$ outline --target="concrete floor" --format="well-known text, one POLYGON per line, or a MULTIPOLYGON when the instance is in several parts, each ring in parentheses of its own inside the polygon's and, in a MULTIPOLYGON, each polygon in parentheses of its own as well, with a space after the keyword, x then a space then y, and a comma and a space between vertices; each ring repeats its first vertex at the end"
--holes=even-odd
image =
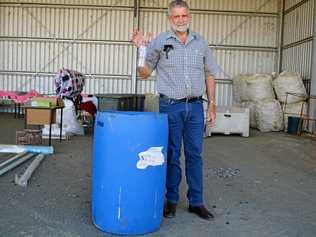
MULTIPOLYGON (((205 203, 214 213, 217 218, 211 222, 204 221, 186 211, 187 205, 185 198, 186 187, 183 181, 181 186, 182 193, 176 218, 163 220, 160 230, 147 236, 193 236, 240 237, 316 237, 316 141, 309 138, 299 137, 282 133, 262 133, 252 130, 250 138, 243 138, 239 136, 215 136, 205 139, 204 159, 205 203)), ((24 172, 25 164, 0 177, 0 236, 8 237, 25 236, 54 236, 58 237, 69 236, 109 236, 99 230, 91 223, 91 153, 92 135, 80 137, 72 137, 71 141, 54 142, 55 154, 46 158, 31 179, 27 189, 13 184, 14 174, 24 172)), ((15 131, 23 128, 23 120, 14 119, 11 115, 0 114, 0 144, 15 144, 15 131)), ((0 154, 0 163, 9 155, 0 154)))

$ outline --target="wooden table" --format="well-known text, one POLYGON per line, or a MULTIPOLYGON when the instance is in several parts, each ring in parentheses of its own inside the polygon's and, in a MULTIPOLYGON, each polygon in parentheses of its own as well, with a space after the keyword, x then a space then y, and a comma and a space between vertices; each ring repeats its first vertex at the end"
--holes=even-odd
POLYGON ((21 109, 22 105, 22 103, 18 103, 11 99, 7 98, 1 98, 0 96, 0 107, 4 107, 11 108, 14 104, 14 117, 16 118, 20 118, 21 116, 22 113, 23 115, 23 110, 21 109))

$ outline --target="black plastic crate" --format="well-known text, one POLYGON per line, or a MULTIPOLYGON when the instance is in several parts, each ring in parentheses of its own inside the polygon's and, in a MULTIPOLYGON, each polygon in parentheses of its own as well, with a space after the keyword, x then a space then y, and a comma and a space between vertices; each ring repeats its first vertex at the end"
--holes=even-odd
POLYGON ((95 96, 97 97, 98 101, 98 111, 112 110, 125 111, 144 111, 144 105, 145 95, 139 94, 96 94, 95 96))

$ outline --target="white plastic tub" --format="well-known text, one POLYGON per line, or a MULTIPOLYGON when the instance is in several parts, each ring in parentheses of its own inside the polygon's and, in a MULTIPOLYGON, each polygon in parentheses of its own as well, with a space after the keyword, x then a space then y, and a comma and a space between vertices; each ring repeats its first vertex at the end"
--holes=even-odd
POLYGON ((244 137, 248 137, 249 135, 249 108, 233 107, 228 107, 224 106, 226 107, 217 107, 216 111, 216 119, 215 126, 211 127, 209 123, 206 123, 205 136, 210 136, 214 133, 218 133, 227 135, 234 134, 240 134, 244 137))

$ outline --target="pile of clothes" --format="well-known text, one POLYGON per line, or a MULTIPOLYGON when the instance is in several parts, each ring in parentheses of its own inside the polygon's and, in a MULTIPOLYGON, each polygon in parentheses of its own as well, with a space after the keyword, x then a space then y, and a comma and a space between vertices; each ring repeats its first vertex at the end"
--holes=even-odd
MULTIPOLYGON (((88 96, 83 95, 83 91, 85 83, 86 77, 81 73, 77 71, 71 69, 61 68, 57 73, 55 80, 55 89, 57 96, 63 99, 65 106, 63 112, 64 119, 63 126, 63 132, 68 135, 84 135, 83 125, 84 121, 81 115, 84 110, 94 118, 97 110, 95 104, 90 100, 85 98, 88 96)), ((58 113, 56 117, 60 116, 58 113)))
POLYGON ((6 91, 0 91, 0 99, 9 99, 13 101, 17 104, 22 104, 28 102, 31 98, 36 97, 40 95, 36 90, 32 90, 28 92, 24 92, 6 91))
POLYGON ((83 100, 82 92, 85 84, 85 76, 81 73, 74 70, 64 68, 59 70, 55 79, 56 93, 59 97, 73 101, 76 111, 80 111, 83 110, 88 112, 89 113, 94 117, 95 115, 97 110, 95 104, 88 100, 83 100))
POLYGON ((81 73, 74 70, 64 68, 59 70, 55 79, 56 94, 62 98, 66 98, 75 101, 77 98, 81 93, 85 84, 85 76, 81 73))

